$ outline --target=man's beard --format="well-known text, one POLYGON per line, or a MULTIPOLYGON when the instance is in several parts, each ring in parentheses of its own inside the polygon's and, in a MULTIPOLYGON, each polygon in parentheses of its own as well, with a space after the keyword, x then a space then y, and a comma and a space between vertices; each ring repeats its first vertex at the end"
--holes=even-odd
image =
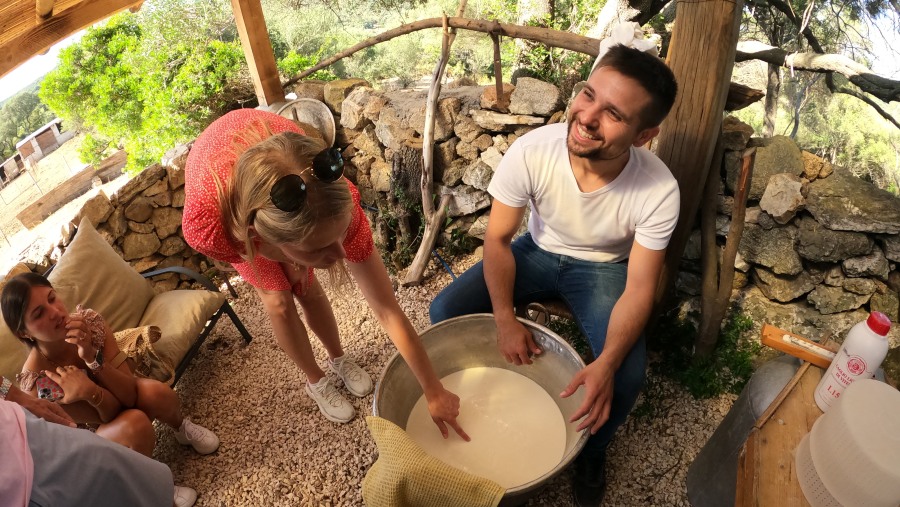
POLYGON ((573 138, 573 130, 576 128, 574 123, 571 123, 567 137, 567 148, 570 154, 577 157, 586 159, 590 161, 605 161, 614 160, 625 154, 629 150, 629 146, 619 153, 612 153, 609 147, 602 146, 594 148, 585 147, 577 143, 573 138))

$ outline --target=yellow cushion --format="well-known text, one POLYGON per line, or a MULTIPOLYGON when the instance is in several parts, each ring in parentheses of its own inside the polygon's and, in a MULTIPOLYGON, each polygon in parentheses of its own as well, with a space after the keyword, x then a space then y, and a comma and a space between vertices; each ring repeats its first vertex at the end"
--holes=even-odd
MULTIPOLYGON (((16 374, 20 372, 29 351, 28 347, 15 337, 12 332, 0 317, 0 375, 14 381, 16 374)), ((0 292, 7 280, 18 274, 31 271, 24 263, 19 263, 11 269, 7 275, 0 280, 0 292)))
POLYGON ((505 492, 504 488, 495 482, 473 475, 451 466, 429 455, 400 428, 386 419, 370 416, 365 419, 378 449, 379 457, 366 474, 362 484, 362 496, 367 507, 493 507, 499 504, 505 492))
POLYGON ((154 325, 161 329, 161 338, 154 345, 154 349, 161 358, 174 367, 178 365, 196 339, 206 323, 225 301, 225 294, 204 290, 173 290, 156 295, 150 302, 138 325, 143 326, 154 325))
POLYGON ((76 235, 48 277, 57 292, 70 310, 74 310, 76 303, 99 312, 114 331, 136 327, 154 294, 151 284, 120 256, 113 249, 85 217, 81 222, 76 235))

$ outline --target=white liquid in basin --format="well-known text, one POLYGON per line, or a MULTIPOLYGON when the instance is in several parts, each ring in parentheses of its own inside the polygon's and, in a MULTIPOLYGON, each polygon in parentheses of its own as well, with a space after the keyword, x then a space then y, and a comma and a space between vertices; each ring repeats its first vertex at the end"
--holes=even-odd
POLYGON ((556 467, 562 459, 566 444, 566 423, 557 405, 546 391, 531 379, 517 373, 500 368, 479 367, 459 371, 441 379, 445 388, 459 396, 461 401, 459 423, 472 439, 467 443, 450 428, 450 438, 444 440, 430 416, 424 394, 411 411, 406 428, 408 435, 431 455, 459 469, 494 481, 508 489, 533 481, 556 467))

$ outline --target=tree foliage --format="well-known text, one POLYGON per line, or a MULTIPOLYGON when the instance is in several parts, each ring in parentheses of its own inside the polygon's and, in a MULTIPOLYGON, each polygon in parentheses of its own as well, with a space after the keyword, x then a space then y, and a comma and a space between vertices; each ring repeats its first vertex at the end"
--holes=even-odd
POLYGON ((14 155, 16 151, 16 144, 22 139, 53 119, 54 115, 40 100, 35 90, 29 89, 15 95, 5 102, 0 110, 0 156, 0 160, 4 160, 14 155))
POLYGON ((129 170, 139 170, 158 160, 163 153, 176 144, 192 139, 215 117, 225 112, 239 98, 246 98, 252 89, 245 75, 246 66, 239 42, 210 41, 200 46, 182 40, 164 47, 156 38, 146 38, 136 15, 125 13, 116 16, 103 26, 91 28, 81 41, 61 51, 59 67, 46 76, 41 86, 40 97, 56 114, 90 131, 98 144, 121 144, 129 154, 129 170))

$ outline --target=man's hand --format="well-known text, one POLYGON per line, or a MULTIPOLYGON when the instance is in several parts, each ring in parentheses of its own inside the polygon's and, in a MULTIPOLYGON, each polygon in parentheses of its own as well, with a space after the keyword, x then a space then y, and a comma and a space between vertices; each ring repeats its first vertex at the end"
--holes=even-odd
POLYGON ((453 428, 458 435, 466 441, 470 441, 470 437, 467 434, 460 426, 457 421, 459 413, 460 402, 458 396, 445 389, 441 388, 441 390, 438 394, 427 399, 428 405, 428 409, 433 421, 438 427, 444 439, 449 437, 448 425, 453 428))
POLYGON ((17 403, 32 414, 49 422, 71 427, 76 427, 76 425, 69 415, 57 404, 43 399, 36 398, 24 393, 13 386, 8 395, 6 400, 17 403))
POLYGON ((591 434, 595 434, 608 419, 613 395, 614 377, 614 370, 596 360, 578 372, 560 396, 564 398, 573 395, 581 384, 585 386, 585 400, 570 418, 568 422, 574 422, 584 417, 576 430, 580 431, 590 426, 591 434))
POLYGON ((518 365, 528 364, 532 364, 531 354, 537 355, 542 353, 541 349, 535 344, 532 333, 518 320, 514 319, 503 323, 498 323, 498 335, 497 339, 500 352, 508 362, 518 365))

